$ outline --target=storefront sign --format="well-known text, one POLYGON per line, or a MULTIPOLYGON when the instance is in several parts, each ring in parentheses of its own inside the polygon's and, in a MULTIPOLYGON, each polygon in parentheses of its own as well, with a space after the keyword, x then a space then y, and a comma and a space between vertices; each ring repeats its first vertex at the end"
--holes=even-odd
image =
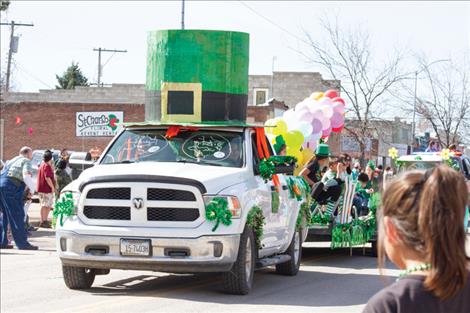
POLYGON ((76 112, 76 137, 101 137, 114 136, 122 127, 122 123, 124 119, 122 111, 116 111, 112 112, 76 112))

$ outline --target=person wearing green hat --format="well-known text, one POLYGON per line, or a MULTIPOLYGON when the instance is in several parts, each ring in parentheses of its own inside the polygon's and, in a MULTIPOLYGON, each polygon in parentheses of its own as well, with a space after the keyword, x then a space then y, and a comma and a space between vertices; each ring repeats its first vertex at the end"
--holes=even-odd
POLYGON ((279 136, 275 137, 275 142, 273 146, 276 153, 276 155, 283 156, 287 155, 286 154, 286 144, 284 139, 282 135, 277 135, 279 136))
POLYGON ((329 158, 331 154, 328 144, 319 144, 316 149, 315 154, 307 164, 303 168, 299 175, 305 178, 311 187, 312 186, 321 181, 322 175, 321 173, 323 168, 327 167, 329 163, 329 158))

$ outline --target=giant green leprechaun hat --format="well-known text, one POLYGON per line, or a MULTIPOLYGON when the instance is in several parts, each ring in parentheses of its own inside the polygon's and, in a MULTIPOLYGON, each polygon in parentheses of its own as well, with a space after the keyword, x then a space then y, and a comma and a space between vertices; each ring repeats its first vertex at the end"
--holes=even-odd
POLYGON ((148 33, 148 42, 145 113, 147 121, 197 123, 215 121, 245 121, 246 117, 248 82, 249 38, 247 33, 225 31, 203 30, 161 30, 148 33))

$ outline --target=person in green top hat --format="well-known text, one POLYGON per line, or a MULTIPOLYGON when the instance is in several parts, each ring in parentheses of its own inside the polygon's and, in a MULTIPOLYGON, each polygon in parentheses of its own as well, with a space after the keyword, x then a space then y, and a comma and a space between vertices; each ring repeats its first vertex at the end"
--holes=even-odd
POLYGON ((321 181, 321 175, 322 169, 328 166, 329 160, 330 155, 331 155, 329 146, 326 144, 319 144, 316 149, 315 154, 307 164, 303 168, 299 175, 304 177, 311 187, 312 186, 321 181))

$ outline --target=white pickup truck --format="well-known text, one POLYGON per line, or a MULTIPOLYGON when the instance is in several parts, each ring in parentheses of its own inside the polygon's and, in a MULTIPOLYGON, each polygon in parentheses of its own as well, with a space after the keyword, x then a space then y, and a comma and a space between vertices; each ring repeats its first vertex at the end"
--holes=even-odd
MULTIPOLYGON (((145 270, 177 273, 222 272, 224 291, 234 294, 247 294, 252 287, 254 269, 275 264, 277 274, 296 275, 300 265, 302 242, 306 235, 298 220, 306 196, 301 199, 292 196, 292 177, 286 174, 278 174, 279 183, 276 189, 272 180, 265 181, 260 175, 255 129, 249 125, 180 127, 169 137, 169 125, 147 124, 128 125, 113 139, 94 167, 84 171, 79 178, 66 187, 62 193, 73 199, 73 211, 56 224, 57 250, 62 263, 65 284, 72 289, 90 289, 96 275, 108 274, 110 269, 145 270)), ((275 167, 275 173, 290 172, 286 167, 275 167)))

